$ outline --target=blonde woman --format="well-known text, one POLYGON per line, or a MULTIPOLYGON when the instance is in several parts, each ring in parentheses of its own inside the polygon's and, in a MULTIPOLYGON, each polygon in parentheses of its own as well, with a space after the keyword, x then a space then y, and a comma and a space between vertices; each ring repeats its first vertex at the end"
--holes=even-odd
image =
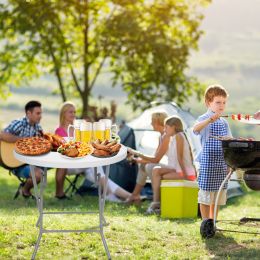
POLYGON ((152 171, 155 166, 160 165, 160 161, 167 151, 170 138, 164 134, 164 120, 168 117, 167 113, 160 111, 152 113, 151 118, 151 124, 154 131, 158 131, 160 134, 159 144, 155 152, 154 156, 145 155, 141 153, 131 149, 128 150, 128 152, 139 157, 135 161, 140 164, 140 169, 137 176, 136 185, 132 194, 129 198, 127 202, 130 203, 138 203, 141 201, 140 194, 146 182, 148 175, 152 180, 152 171))
MULTIPOLYGON (((73 124, 73 122, 76 117, 76 110, 75 105, 71 102, 66 102, 62 104, 60 111, 60 124, 58 128, 56 129, 55 133, 62 137, 66 137, 68 136, 67 129, 70 124, 73 124)), ((107 188, 107 200, 118 202, 122 200, 126 200, 131 194, 122 188, 112 181, 113 180, 108 179, 107 188)), ((69 171, 73 173, 75 172, 84 171, 86 179, 93 183, 95 182, 94 169, 92 168, 88 168, 84 169, 79 169, 81 170, 76 169, 72 169, 69 171)), ((105 175, 102 167, 97 167, 98 172, 101 174, 101 180, 102 186, 104 186, 105 180, 105 175)), ((62 174, 67 173, 67 169, 57 169, 57 172, 62 174)), ((70 136, 74 135, 70 132, 70 136)), ((60 174, 56 174, 56 176, 58 175, 60 174)))
POLYGON ((190 145, 185 134, 183 130, 183 126, 182 122, 180 118, 176 116, 171 116, 165 120, 165 135, 171 139, 169 144, 169 148, 167 153, 168 157, 168 166, 158 166, 154 167, 152 174, 153 200, 153 201, 147 211, 148 214, 155 213, 160 210, 160 188, 161 180, 175 180, 184 179, 192 181, 196 180, 196 173, 195 168, 193 165, 193 157, 190 145))

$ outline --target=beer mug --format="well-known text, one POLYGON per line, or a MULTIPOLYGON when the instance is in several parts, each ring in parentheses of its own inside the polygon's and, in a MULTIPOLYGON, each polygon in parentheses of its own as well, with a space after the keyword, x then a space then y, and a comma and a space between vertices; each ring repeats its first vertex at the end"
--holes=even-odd
POLYGON ((76 119, 73 121, 73 125, 69 125, 67 131, 69 140, 71 140, 71 139, 75 141, 79 142, 81 141, 80 132, 80 125, 83 120, 76 119), (70 128, 74 128, 73 135, 74 136, 70 136, 70 128))
POLYGON ((105 124, 105 140, 108 140, 108 142, 111 138, 111 130, 112 120, 108 119, 101 119, 98 121, 106 123, 105 124))
POLYGON ((114 125, 111 125, 111 140, 116 140, 119 144, 121 140, 121 139, 119 135, 118 134, 119 130, 117 125, 116 124, 112 124, 114 125))
POLYGON ((105 123, 103 122, 94 122, 93 125, 93 135, 94 141, 99 139, 100 141, 104 141, 105 139, 105 123))
POLYGON ((80 128, 80 135, 81 139, 80 139, 82 143, 90 143, 92 139, 92 123, 90 122, 83 121, 82 123, 81 121, 80 128))

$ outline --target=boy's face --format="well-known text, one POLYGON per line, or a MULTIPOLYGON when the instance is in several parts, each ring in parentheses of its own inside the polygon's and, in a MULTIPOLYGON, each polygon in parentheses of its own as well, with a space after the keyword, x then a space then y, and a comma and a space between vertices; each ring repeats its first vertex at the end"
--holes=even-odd
POLYGON ((224 112, 227 100, 227 98, 223 96, 215 96, 211 102, 207 102, 207 105, 210 110, 216 113, 219 113, 220 114, 224 112))

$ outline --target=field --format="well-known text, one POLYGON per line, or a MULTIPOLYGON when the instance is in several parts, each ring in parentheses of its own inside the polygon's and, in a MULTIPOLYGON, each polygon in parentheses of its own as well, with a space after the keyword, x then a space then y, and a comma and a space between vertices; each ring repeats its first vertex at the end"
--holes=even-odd
MULTIPOLYGON (((104 228, 112 259, 233 259, 259 259, 260 251, 260 236, 249 234, 231 233, 225 232, 216 234, 214 238, 207 240, 201 239, 199 232, 201 219, 163 219, 155 215, 149 216, 144 214, 149 202, 144 202, 141 207, 131 206, 114 203, 107 203, 105 209, 105 216, 110 225, 104 228)), ((14 176, 10 176, 7 171, 1 168, 0 173, 0 259, 30 259, 38 233, 35 225, 38 214, 34 200, 25 200, 19 196, 17 200, 12 199, 18 185, 18 181, 14 176)), ((99 234, 54 233, 48 235, 44 234, 37 255, 37 259, 107 259, 99 234)), ((46 209, 53 211, 90 211, 97 210, 97 197, 87 196, 81 197, 77 195, 73 196, 71 201, 57 201, 54 197, 54 178, 53 169, 48 176, 48 183, 44 198, 46 209)), ((239 197, 228 200, 228 205, 220 211, 219 220, 228 219, 237 220, 245 216, 250 217, 260 217, 260 193, 250 191, 239 197)), ((98 218, 92 215, 84 216, 78 215, 60 216, 48 217, 44 223, 45 228, 61 228, 66 229, 73 228, 78 229, 97 224, 98 218)), ((224 225, 223 222, 219 224, 221 228, 226 227, 236 230, 259 231, 259 225, 252 228, 234 225, 224 225)))

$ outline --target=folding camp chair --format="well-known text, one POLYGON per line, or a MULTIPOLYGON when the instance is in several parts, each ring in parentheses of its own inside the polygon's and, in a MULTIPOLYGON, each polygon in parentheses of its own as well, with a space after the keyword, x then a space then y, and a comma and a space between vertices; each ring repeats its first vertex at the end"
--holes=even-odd
POLYGON ((65 190, 65 194, 71 197, 76 193, 80 195, 81 195, 80 191, 79 190, 80 185, 79 182, 80 177, 83 176, 84 172, 82 170, 78 169, 73 169, 73 171, 69 171, 66 176, 65 179, 68 183, 68 187, 65 190), (74 176, 72 179, 71 176, 74 176))
MULTIPOLYGON (((13 199, 15 200, 19 195, 20 193, 20 191, 25 184, 26 180, 25 178, 22 178, 15 175, 20 182, 17 190, 15 194, 13 199)), ((11 175, 11 171, 9 171, 10 176, 11 175)))

